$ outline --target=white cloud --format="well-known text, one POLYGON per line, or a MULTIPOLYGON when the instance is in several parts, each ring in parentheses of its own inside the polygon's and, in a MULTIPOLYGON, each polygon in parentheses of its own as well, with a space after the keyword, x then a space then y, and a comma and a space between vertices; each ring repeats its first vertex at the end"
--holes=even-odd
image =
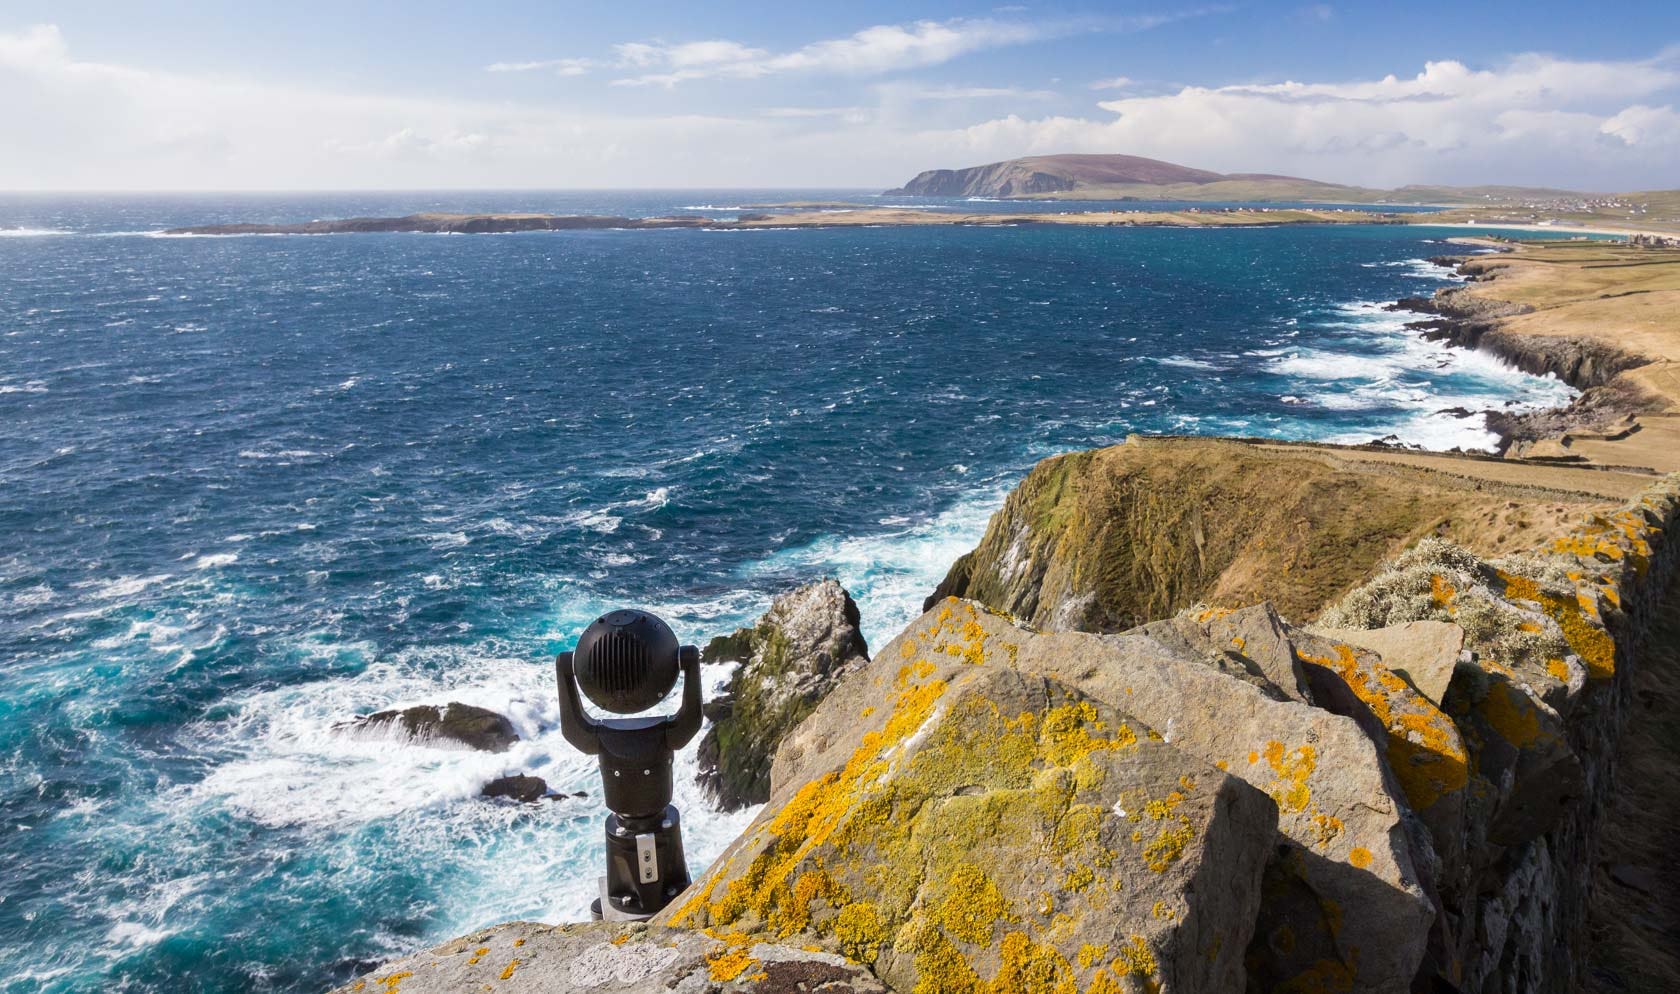
POLYGON ((922 21, 907 25, 876 25, 844 38, 818 41, 779 55, 724 39, 672 45, 640 42, 614 46, 624 68, 658 70, 615 80, 622 85, 673 85, 690 80, 706 78, 751 78, 779 73, 802 72, 865 75, 936 65, 975 51, 1040 40, 1067 31, 1066 27, 979 19, 941 21, 922 21))
POLYGON ((1012 99, 1043 100, 1057 98, 1057 93, 1047 90, 1010 87, 943 86, 911 89, 904 94, 913 100, 975 100, 1008 98, 1012 99))
POLYGON ((595 65, 593 60, 578 58, 563 58, 518 62, 496 62, 484 67, 487 72, 508 73, 515 73, 548 70, 559 76, 579 76, 587 74, 595 65))
POLYGON ((1131 87, 1135 81, 1125 76, 1116 76, 1093 81, 1088 87, 1093 90, 1119 90, 1131 87))
MULTIPOLYGON (((969 165, 1038 152, 1126 152, 1224 171, 1278 172, 1367 185, 1418 183, 1522 183, 1612 190, 1672 187, 1680 135, 1680 48, 1649 59, 1612 62, 1525 55, 1491 68, 1433 61, 1414 74, 1339 81, 1261 81, 1222 87, 1187 87, 1159 95, 1116 94, 1087 115, 977 117, 987 99, 1031 99, 1037 92, 1000 87, 929 86, 910 77, 835 91, 835 106, 757 106, 731 114, 630 114, 543 102, 420 99, 80 61, 56 28, 38 27, 0 35, 0 133, 18 137, 0 157, 0 189, 218 189, 761 186, 892 186, 925 168, 969 165)), ((617 59, 646 59, 652 72, 701 71, 779 59, 729 42, 694 42, 614 54, 617 59)), ((931 43, 874 63, 848 55, 829 65, 851 66, 941 57, 954 49, 931 43)), ((522 71, 562 71, 559 63, 522 71)))

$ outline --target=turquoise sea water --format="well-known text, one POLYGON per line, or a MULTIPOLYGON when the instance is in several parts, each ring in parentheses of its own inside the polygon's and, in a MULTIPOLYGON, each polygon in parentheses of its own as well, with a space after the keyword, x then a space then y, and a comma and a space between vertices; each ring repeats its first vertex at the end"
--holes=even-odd
MULTIPOLYGON (((550 657, 607 605, 650 606, 694 642, 753 619, 778 589, 828 573, 858 595, 872 645, 894 634, 1035 459, 1148 431, 1364 441, 1386 435, 1435 448, 1490 444, 1480 420, 1452 410, 1560 403, 1569 388, 1417 339, 1383 303, 1445 286, 1443 229, 1368 226, 1233 230, 896 228, 812 231, 600 231, 489 236, 153 237, 169 225, 462 209, 665 214, 690 206, 833 197, 829 191, 0 199, 0 551, 0 991, 318 991, 386 958, 498 920, 583 918, 601 857, 594 799, 522 807, 477 799, 478 787, 503 772, 535 772, 560 791, 594 790, 592 768, 557 735, 550 657), (509 713, 524 741, 498 756, 344 737, 333 724, 371 709, 455 699, 509 713)), ((708 811, 685 776, 678 798, 696 871, 746 823, 708 811)))

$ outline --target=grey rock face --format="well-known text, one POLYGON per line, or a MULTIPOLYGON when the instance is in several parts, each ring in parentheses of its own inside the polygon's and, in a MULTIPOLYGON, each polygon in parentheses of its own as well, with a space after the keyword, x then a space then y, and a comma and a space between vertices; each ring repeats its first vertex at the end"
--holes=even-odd
POLYGON ((491 990, 505 994, 735 994, 742 991, 758 994, 886 994, 887 988, 863 968, 836 955, 762 943, 732 945, 697 932, 636 924, 598 923, 553 926, 516 921, 464 936, 438 947, 383 966, 362 979, 339 988, 332 994, 366 994, 371 991, 400 991, 404 994, 458 994, 491 990))
POLYGON ((846 673, 869 662, 868 647, 860 631, 858 609, 848 593, 833 579, 821 580, 778 597, 756 626, 711 640, 703 654, 705 662, 737 661, 741 664, 720 698, 706 705, 710 725, 699 746, 700 782, 712 799, 726 811, 765 801, 769 795, 771 758, 782 737, 802 720, 846 673))
POLYGON ((1379 654, 1388 668, 1403 676, 1418 690, 1439 707, 1442 703, 1464 647, 1464 630, 1455 623, 1429 620, 1418 620, 1376 629, 1314 627, 1313 631, 1327 638, 1351 643, 1379 654))
MULTIPOLYGON (((1011 667, 972 662, 987 649, 966 611, 901 636, 892 658, 879 659, 846 682, 893 688, 875 698, 893 703, 853 710, 854 698, 825 701, 805 724, 827 738, 827 747, 808 769, 815 779, 782 781, 762 815, 699 883, 659 920, 762 937, 790 935, 867 961, 895 990, 1126 990, 1128 984, 1168 992, 1241 992, 1244 952, 1258 906, 1260 874, 1274 844, 1275 806, 1260 791, 1168 745, 1153 728, 1056 680, 1011 667)), ((1031 639, 1004 622, 999 632, 1031 639)))
POLYGON ((443 706, 425 705, 398 710, 383 711, 356 718, 342 726, 354 731, 385 731, 396 730, 416 740, 449 742, 484 751, 503 752, 519 739, 509 719, 496 712, 475 706, 452 702, 443 706))

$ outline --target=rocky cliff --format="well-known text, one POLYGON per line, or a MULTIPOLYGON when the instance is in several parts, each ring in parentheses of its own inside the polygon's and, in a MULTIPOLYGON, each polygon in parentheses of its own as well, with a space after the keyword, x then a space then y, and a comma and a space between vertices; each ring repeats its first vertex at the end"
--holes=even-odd
POLYGON ((1237 441, 1136 438, 1124 445, 1054 457, 1037 464, 994 515, 978 547, 956 561, 927 604, 949 595, 974 599, 1040 628, 1117 632, 1199 603, 1238 606, 1269 598, 1288 618, 1307 619, 1406 545, 1426 535, 1450 536, 1493 553, 1557 514, 1556 496, 1533 488, 1501 487, 1467 490, 1460 478, 1408 469, 1388 461, 1358 459, 1351 449, 1266 447, 1237 441))
POLYGON ((1592 853, 1627 705, 1632 650, 1673 570, 1676 548, 1663 537, 1680 515, 1680 477, 1672 477, 1521 554, 1486 558, 1434 537, 1390 561, 1325 612, 1323 633, 1292 625, 1265 604, 1234 612, 1202 608, 1120 635, 1032 632, 969 602, 945 599, 834 690, 777 751, 771 800, 758 820, 661 920, 735 943, 781 941, 843 953, 898 990, 1413 991, 1565 991, 1576 977, 1592 853))

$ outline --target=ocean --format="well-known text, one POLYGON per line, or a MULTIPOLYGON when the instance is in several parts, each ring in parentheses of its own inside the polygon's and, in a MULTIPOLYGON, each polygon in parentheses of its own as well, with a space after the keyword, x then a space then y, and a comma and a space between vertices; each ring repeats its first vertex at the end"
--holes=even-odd
MULTIPOLYGON (((608 606, 646 606, 695 643, 752 621, 778 591, 829 574, 857 596, 872 647, 899 630, 1027 468, 1049 454, 1164 432, 1485 448, 1495 440, 1469 411, 1562 404, 1570 387, 1416 337, 1384 303, 1451 284, 1450 272, 1426 262, 1456 230, 1376 225, 1263 229, 910 228, 541 232, 527 234, 156 237, 167 226, 460 210, 526 210, 647 215, 857 196, 857 191, 0 197, 0 992, 319 992, 386 959, 504 919, 582 920, 602 861, 596 772, 559 737, 551 658, 608 606), (522 741, 499 756, 350 737, 332 726, 370 710, 450 700, 508 714, 522 741), (478 798, 485 781, 517 771, 590 796, 523 806, 478 798)), ((712 812, 693 786, 692 747, 680 761, 678 801, 696 874, 752 817, 712 812)), ((918 201, 924 209, 1015 209, 1019 205, 918 201)))

